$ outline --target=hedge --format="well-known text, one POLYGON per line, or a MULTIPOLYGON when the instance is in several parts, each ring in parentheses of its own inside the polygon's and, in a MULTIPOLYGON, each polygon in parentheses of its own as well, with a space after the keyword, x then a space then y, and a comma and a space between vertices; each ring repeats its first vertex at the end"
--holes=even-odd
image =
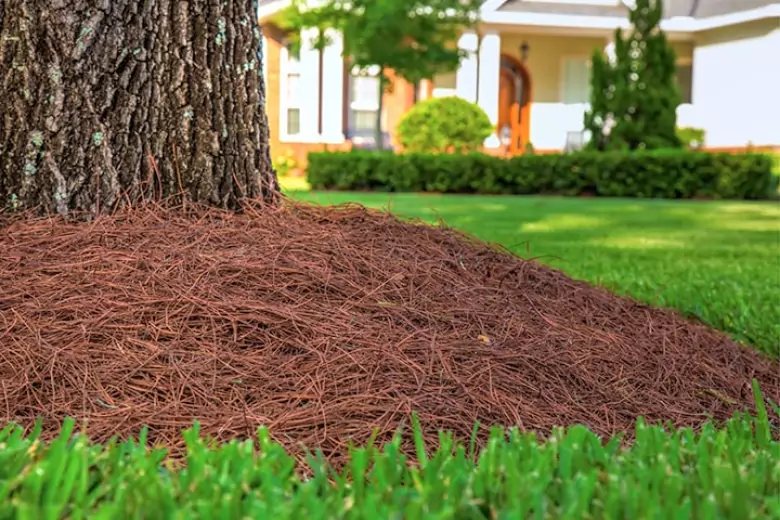
POLYGON ((314 190, 360 190, 406 192, 435 192, 446 193, 592 195, 614 197, 752 199, 764 199, 776 196, 778 179, 772 175, 772 159, 767 155, 752 153, 741 154, 715 153, 687 150, 665 150, 641 152, 579 152, 570 154, 526 155, 504 158, 479 153, 469 154, 397 154, 393 152, 352 151, 348 152, 313 152, 308 157, 307 179, 314 190))

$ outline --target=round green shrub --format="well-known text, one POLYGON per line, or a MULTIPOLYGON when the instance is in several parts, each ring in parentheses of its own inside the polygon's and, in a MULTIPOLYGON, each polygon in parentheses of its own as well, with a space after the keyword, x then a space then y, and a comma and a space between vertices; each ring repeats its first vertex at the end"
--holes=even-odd
POLYGON ((461 98, 452 96, 451 97, 433 98, 420 102, 404 115, 397 128, 397 137, 405 151, 420 153, 471 152, 479 150, 486 138, 495 130, 486 113, 477 105, 461 98))

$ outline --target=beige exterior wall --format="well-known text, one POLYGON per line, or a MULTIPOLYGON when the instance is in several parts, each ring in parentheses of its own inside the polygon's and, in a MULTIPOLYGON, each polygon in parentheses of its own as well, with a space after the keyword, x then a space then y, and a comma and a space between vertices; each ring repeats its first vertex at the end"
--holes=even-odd
POLYGON ((774 18, 707 31, 698 35, 693 56, 693 90, 694 110, 692 116, 696 125, 707 131, 706 144, 712 147, 726 147, 745 146, 751 143, 757 146, 768 145, 780 145, 780 20, 774 18))
POLYGON ((604 48, 607 42, 606 38, 531 35, 527 37, 509 34, 502 37, 502 53, 519 58, 519 48, 524 40, 529 44, 529 51, 526 65, 531 81, 530 141, 537 150, 561 149, 565 146, 567 132, 581 131, 583 126, 583 118, 587 105, 583 103, 564 103, 564 60, 571 59, 587 61, 595 48, 604 48))
MULTIPOLYGON (((285 136, 285 118, 282 113, 285 107, 282 97, 285 85, 283 78, 284 69, 282 62, 284 56, 283 47, 284 34, 272 24, 263 24, 264 67, 266 86, 266 107, 270 131, 271 158, 274 163, 284 160, 293 159, 299 168, 305 167, 306 159, 309 152, 344 150, 350 149, 352 144, 342 138, 328 140, 321 136, 306 140, 296 140, 295 136, 285 136)), ((390 70, 389 74, 394 87, 383 96, 382 126, 393 133, 400 120, 413 104, 414 96, 414 87, 403 79, 397 78, 390 70)), ((342 104, 339 104, 340 110, 328 112, 335 100, 326 96, 322 108, 323 125, 334 123, 330 118, 336 119, 335 123, 341 130, 347 116, 342 104)), ((346 85, 342 74, 338 80, 341 84, 334 88, 334 84, 323 86, 323 92, 331 91, 342 97, 341 102, 346 100, 346 85)), ((308 90, 301 95, 308 96, 314 85, 306 85, 308 90)), ((309 112, 305 117, 312 117, 309 112)))
MULTIPOLYGON (((570 37, 555 35, 530 35, 526 37, 512 34, 507 34, 502 37, 502 53, 518 58, 520 53, 519 48, 523 41, 527 42, 530 48, 526 64, 531 77, 532 89, 532 98, 530 139, 535 148, 542 150, 556 150, 564 147, 567 132, 575 132, 582 131, 584 114, 589 105, 585 102, 577 103, 567 102, 564 92, 566 79, 565 66, 567 60, 576 60, 589 61, 594 49, 603 49, 609 42, 609 38, 591 37, 570 37)), ((690 63, 694 45, 690 42, 673 42, 679 63, 690 63)), ((677 111, 681 124, 689 124, 690 105, 681 105, 677 111)))
MULTIPOLYGON (((672 42, 678 57, 678 64, 693 64, 692 103, 678 107, 678 125, 704 128, 707 133, 707 147, 737 149, 752 144, 758 146, 780 146, 780 67, 770 67, 770 59, 780 56, 780 20, 775 18, 700 33, 696 40, 676 40, 672 42)), ((504 30, 499 33, 501 53, 520 59, 520 47, 524 41, 530 46, 526 65, 531 81, 530 141, 538 152, 561 150, 565 146, 567 132, 582 132, 584 112, 588 109, 587 96, 572 96, 572 87, 567 85, 567 60, 586 62, 597 48, 603 49, 609 41, 609 31, 579 33, 598 35, 546 34, 538 30, 526 32, 517 27, 510 32, 504 30), (571 102, 572 97, 579 98, 579 102, 571 102)), ((272 155, 274 159, 290 154, 303 163, 308 151, 349 148, 349 143, 292 142, 279 138, 281 131, 281 35, 270 30, 266 35, 267 83, 268 113, 271 130, 272 155)), ((393 91, 384 96, 384 118, 387 129, 393 132, 397 123, 413 102, 413 87, 400 80, 393 91)), ((458 94, 458 73, 453 73, 438 78, 420 91, 420 98, 458 94)), ((482 78, 479 89, 490 85, 482 78)), ((469 75, 465 81, 477 81, 469 75)), ((498 90, 498 73, 494 87, 498 90)))
POLYGON ((291 158, 301 167, 305 166, 306 157, 309 152, 331 150, 342 150, 350 148, 347 143, 335 144, 292 142, 280 138, 283 133, 281 112, 283 105, 281 101, 282 91, 281 61, 283 42, 282 44, 283 34, 272 25, 263 25, 265 68, 266 94, 266 108, 269 125, 271 157, 275 164, 286 158, 291 158))
POLYGON ((266 108, 269 125, 270 139, 270 144, 273 162, 277 160, 280 150, 279 132, 280 122, 280 56, 281 44, 279 40, 279 35, 268 28, 264 28, 264 47, 266 92, 266 108))

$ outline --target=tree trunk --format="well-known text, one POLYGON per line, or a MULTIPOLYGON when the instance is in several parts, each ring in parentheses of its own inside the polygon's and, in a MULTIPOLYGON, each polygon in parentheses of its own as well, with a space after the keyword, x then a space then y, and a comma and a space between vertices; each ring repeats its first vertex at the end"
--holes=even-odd
POLYGON ((230 209, 238 208, 242 198, 258 199, 272 205, 280 200, 278 184, 270 159, 262 70, 262 47, 255 0, 0 0, 0 205, 65 214, 74 211, 96 214, 144 201, 185 193, 188 200, 230 209))

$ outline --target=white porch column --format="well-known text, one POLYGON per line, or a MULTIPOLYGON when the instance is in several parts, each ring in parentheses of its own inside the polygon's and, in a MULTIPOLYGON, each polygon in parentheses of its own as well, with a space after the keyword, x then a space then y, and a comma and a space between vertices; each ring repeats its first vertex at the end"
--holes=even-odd
POLYGON ((418 89, 418 101, 423 101, 428 99, 428 95, 432 88, 432 80, 426 79, 420 82, 418 89))
MULTIPOLYGON (((499 33, 491 32, 483 36, 479 53, 479 97, 478 104, 486 113, 494 126, 498 126, 499 95, 501 42, 499 33)), ((485 146, 489 148, 497 148, 501 145, 499 137, 495 133, 486 139, 485 146)))
POLYGON ((307 29, 302 32, 300 56, 300 136, 303 141, 316 141, 319 133, 319 84, 319 52, 314 46, 314 40, 317 35, 317 29, 307 29))
POLYGON ((343 49, 343 36, 337 31, 329 29, 326 34, 330 42, 323 52, 322 87, 323 91, 322 122, 322 140, 327 143, 338 144, 344 141, 343 115, 344 95, 344 59, 342 55, 343 49))
POLYGON ((477 102, 477 96, 478 58, 477 54, 478 48, 478 35, 473 32, 466 32, 460 38, 458 42, 458 47, 469 54, 462 60, 456 73, 456 88, 457 96, 472 102, 477 102))

